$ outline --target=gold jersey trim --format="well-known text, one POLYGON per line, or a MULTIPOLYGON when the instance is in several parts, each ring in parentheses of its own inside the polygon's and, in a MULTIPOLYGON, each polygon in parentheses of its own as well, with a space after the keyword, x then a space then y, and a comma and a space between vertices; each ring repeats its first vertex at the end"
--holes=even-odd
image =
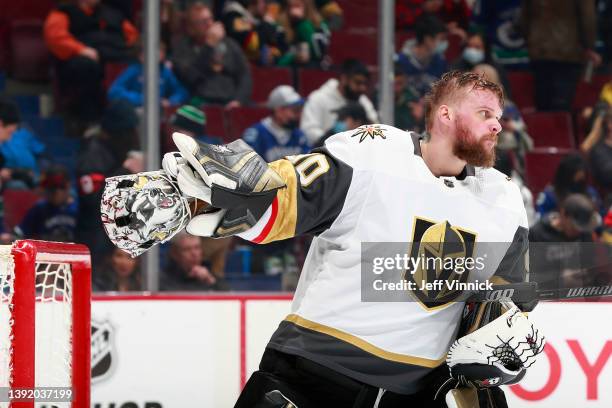
MULTIPOLYGON (((362 339, 337 329, 314 322, 295 314, 289 314, 285 320, 301 327, 331 336, 350 344, 380 358, 396 362, 420 366, 430 368, 434 368, 439 366, 445 362, 446 358, 446 353, 439 359, 430 359, 397 353, 390 352, 373 345, 362 339)), ((405 340, 410 342, 410 339, 405 340)))
POLYGON ((290 238, 295 236, 297 221, 297 178, 294 167, 288 160, 282 159, 269 163, 269 167, 277 172, 286 184, 286 188, 277 190, 278 212, 274 220, 270 220, 273 224, 271 229, 267 236, 259 243, 264 244, 275 241, 290 238))

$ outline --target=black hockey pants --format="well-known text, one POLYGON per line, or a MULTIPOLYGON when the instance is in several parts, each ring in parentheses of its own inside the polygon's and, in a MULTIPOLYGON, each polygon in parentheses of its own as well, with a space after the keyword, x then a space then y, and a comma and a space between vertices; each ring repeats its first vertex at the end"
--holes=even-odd
MULTIPOLYGON (((264 402, 266 393, 277 390, 299 408, 370 408, 374 407, 379 398, 377 408, 402 408, 423 407, 432 408, 445 407, 444 403, 437 403, 433 401, 433 390, 425 390, 413 395, 402 395, 385 391, 379 399, 380 389, 352 379, 342 374, 301 357, 284 353, 268 348, 263 355, 259 370, 250 377, 234 408, 272 408, 281 407, 285 405, 264 402)), ((448 368, 441 366, 439 370, 447 372, 448 368)))

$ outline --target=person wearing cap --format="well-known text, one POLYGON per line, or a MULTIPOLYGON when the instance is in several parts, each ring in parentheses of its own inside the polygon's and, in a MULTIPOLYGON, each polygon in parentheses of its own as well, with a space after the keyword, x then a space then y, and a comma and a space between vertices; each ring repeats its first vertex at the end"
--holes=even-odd
POLYGON ((64 169, 57 168, 49 170, 42 180, 40 185, 44 191, 44 198, 39 201, 28 211, 19 225, 15 227, 15 233, 18 237, 65 242, 74 242, 77 223, 78 206, 71 196, 69 182, 64 169))
POLYGON ((551 183, 546 186, 538 195, 536 201, 536 208, 538 215, 542 218, 550 212, 557 211, 561 202, 570 194, 577 193, 587 195, 599 210, 602 201, 598 192, 589 182, 589 174, 588 163, 580 153, 569 153, 560 160, 551 183))
MULTIPOLYGON (((304 100, 290 85, 281 85, 272 90, 268 98, 267 105, 271 110, 271 115, 265 118, 245 131, 242 137, 259 155, 269 162, 281 159, 287 156, 298 155, 308 153, 311 147, 307 141, 305 134, 299 127, 301 112, 304 100)), ((289 239, 261 247, 257 246, 253 248, 254 269, 258 271, 261 267, 267 275, 285 274, 284 285, 295 285, 289 281, 298 275, 292 272, 298 269, 293 249, 295 239, 289 239)))
POLYGON ((601 224, 601 217, 589 197, 583 194, 570 194, 563 201, 558 212, 552 212, 536 223, 529 231, 530 251, 530 272, 541 288, 548 289, 577 284, 588 284, 590 278, 586 272, 588 265, 593 263, 592 247, 594 232, 601 224))
POLYGON ((316 143, 314 147, 322 147, 326 139, 337 133, 357 128, 363 125, 369 124, 371 123, 368 118, 365 110, 362 105, 357 102, 350 101, 344 106, 337 110, 338 118, 334 126, 316 143))
POLYGON ((206 134, 206 128, 207 118, 205 112, 195 106, 189 105, 183 105, 173 114, 170 120, 171 130, 172 132, 176 131, 187 135, 193 137, 201 142, 211 144, 221 144, 223 140, 219 137, 206 134))
POLYGON ((272 90, 268 99, 267 105, 272 111, 271 115, 245 130, 242 138, 260 155, 268 162, 278 160, 286 156, 302 154, 309 152, 310 146, 303 131, 299 127, 301 112, 304 100, 290 85, 281 85, 272 90))
POLYGON ((371 123, 368 118, 365 110, 362 105, 356 102, 350 102, 337 111, 338 115, 338 121, 334 129, 334 134, 348 130, 355 129, 363 125, 371 123))
POLYGON ((558 212, 553 212, 536 223, 530 230, 530 241, 537 242, 559 242, 570 241, 593 242, 593 232, 601 223, 601 217, 595 208, 591 199, 587 196, 583 194, 570 194, 565 198, 558 212))
MULTIPOLYGON (((170 120, 170 134, 176 131, 192 137, 203 143, 214 144, 218 145, 224 143, 221 137, 209 135, 206 132, 207 117, 204 111, 192 105, 183 105, 173 114, 170 120)), ((232 239, 228 238, 215 239, 209 238, 202 238, 200 241, 203 254, 205 260, 210 263, 210 269, 213 274, 220 277, 224 275, 225 271, 225 264, 227 256, 232 239)))

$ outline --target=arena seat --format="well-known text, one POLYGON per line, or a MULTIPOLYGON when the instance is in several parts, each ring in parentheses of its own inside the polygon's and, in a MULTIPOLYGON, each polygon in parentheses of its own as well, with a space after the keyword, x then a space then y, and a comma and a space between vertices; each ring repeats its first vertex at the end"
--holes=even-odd
POLYGON ((226 112, 225 114, 228 132, 228 142, 235 140, 241 137, 244 130, 258 122, 270 113, 269 109, 260 107, 239 107, 226 112))
POLYGON ((224 113, 224 109, 222 106, 208 105, 201 108, 206 115, 206 133, 211 136, 216 136, 221 137, 225 141, 228 135, 225 116, 224 113))
POLYGON ((16 103, 19 109, 21 115, 29 115, 36 116, 40 115, 40 96, 35 94, 18 94, 11 96, 12 101, 16 103))
POLYGON ((160 127, 161 145, 162 153, 170 152, 177 150, 172 140, 172 129, 170 125, 170 122, 178 107, 174 106, 170 106, 162 109, 162 115, 160 119, 160 127))
POLYGON ((599 96, 604 85, 612 80, 612 75, 594 75, 590 83, 582 81, 582 80, 578 82, 575 96, 573 101, 572 108, 576 110, 581 110, 587 107, 592 106, 599 100, 599 96))
POLYGON ((104 69, 104 81, 103 79, 104 88, 107 92, 110 87, 116 78, 128 67, 127 63, 114 62, 110 62, 105 64, 104 69))
POLYGON ((377 65, 378 51, 377 37, 376 33, 350 32, 339 31, 332 34, 331 42, 329 50, 329 54, 332 59, 334 65, 340 65, 345 59, 352 58, 358 59, 365 64, 371 66, 377 65))
POLYGON ((455 60, 461 55, 462 51, 462 39, 459 35, 453 34, 448 34, 448 47, 445 53, 445 58, 449 63, 455 60))
POLYGON ((62 118, 58 116, 42 117, 39 115, 22 115, 22 125, 28 126, 40 140, 47 145, 51 144, 64 137, 65 133, 64 122, 62 118))
POLYGON ((575 148, 575 142, 571 115, 566 112, 535 112, 522 115, 527 126, 527 131, 534 141, 535 147, 549 147, 566 148, 571 149, 575 148))
POLYGON ((403 30, 401 31, 397 31, 395 34, 395 48, 396 52, 402 51, 401 50, 406 41, 410 40, 415 38, 415 34, 414 31, 407 31, 403 30))
POLYGON ((371 31, 376 31, 378 24, 378 3, 370 0, 340 0, 338 1, 343 13, 343 23, 342 30, 347 31, 362 31, 366 30, 371 31))
POLYGON ((43 38, 43 21, 36 19, 26 19, 11 21, 10 38, 10 69, 12 76, 16 80, 41 82, 50 80, 50 55, 43 38))
POLYGON ((18 1, 10 0, 0 0, 0 10, 2 10, 2 19, 5 19, 9 21, 13 21, 17 19, 26 19, 31 18, 44 19, 51 9, 56 5, 57 1, 51 0, 22 0, 18 1))
POLYGON ((277 86, 285 84, 288 85, 293 85, 292 75, 288 68, 278 67, 260 67, 252 65, 251 68, 251 72, 253 85, 252 100, 257 103, 262 103, 267 101, 269 93, 277 86))
POLYGON ((27 212, 41 197, 33 191, 29 190, 19 190, 7 189, 2 194, 4 206, 4 225, 6 231, 12 231, 16 225, 20 223, 27 212))
POLYGON ((6 71, 9 69, 10 61, 10 29, 9 25, 4 22, 0 20, 0 71, 6 71))
MULTIPOLYGON (((21 20, 35 19, 39 21, 44 20, 46 16, 55 5, 56 1, 52 0, 22 0, 18 1, 10 0, 0 0, 0 69, 9 69, 11 64, 11 30, 12 23, 21 20)), ((18 50, 18 52, 29 52, 26 50, 18 50)), ((41 31, 40 36, 43 36, 41 31)))
POLYGON ((589 117, 585 118, 580 111, 575 111, 573 117, 574 127, 574 131, 576 138, 576 143, 578 147, 586 138, 588 134, 589 126, 589 117))
POLYGON ((526 154, 526 179, 527 185, 536 197, 543 189, 546 185, 552 181, 556 170, 561 159, 566 155, 573 152, 573 150, 567 149, 550 148, 537 148, 526 154))
POLYGON ((329 79, 338 77, 338 73, 332 71, 328 71, 313 69, 298 69, 298 90, 301 96, 305 98, 313 91, 319 88, 324 83, 329 79))
POLYGON ((522 71, 511 71, 506 74, 513 97, 513 102, 523 111, 535 111, 534 79, 533 76, 530 72, 522 71))

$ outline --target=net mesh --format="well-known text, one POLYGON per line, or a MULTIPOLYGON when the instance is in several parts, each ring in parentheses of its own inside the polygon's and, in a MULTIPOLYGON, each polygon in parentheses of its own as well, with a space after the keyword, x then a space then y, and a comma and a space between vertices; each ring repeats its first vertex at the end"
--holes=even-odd
MULTIPOLYGON (((72 277, 70 264, 66 263, 36 262, 36 326, 37 334, 35 342, 36 351, 35 370, 35 382, 37 387, 71 387, 71 368, 72 344, 71 339, 72 317, 72 277)), ((67 406, 71 404, 54 404, 59 407, 67 406)))
MULTIPOLYGON (((72 327, 72 307, 73 291, 71 265, 65 262, 41 262, 37 260, 35 267, 36 300, 35 309, 35 387, 71 387, 72 359, 72 343, 71 339, 72 327)), ((19 369, 11 366, 11 330, 12 320, 11 313, 12 296, 14 292, 13 281, 15 270, 13 257, 9 248, 0 247, 0 286, 1 290, 0 319, 0 386, 9 386, 13 370, 19 369)), ((70 403, 56 403, 52 404, 58 408, 69 407, 70 403)), ((35 403, 36 407, 48 406, 48 403, 35 403)), ((6 408, 8 404, 0 403, 0 408, 6 408)))

